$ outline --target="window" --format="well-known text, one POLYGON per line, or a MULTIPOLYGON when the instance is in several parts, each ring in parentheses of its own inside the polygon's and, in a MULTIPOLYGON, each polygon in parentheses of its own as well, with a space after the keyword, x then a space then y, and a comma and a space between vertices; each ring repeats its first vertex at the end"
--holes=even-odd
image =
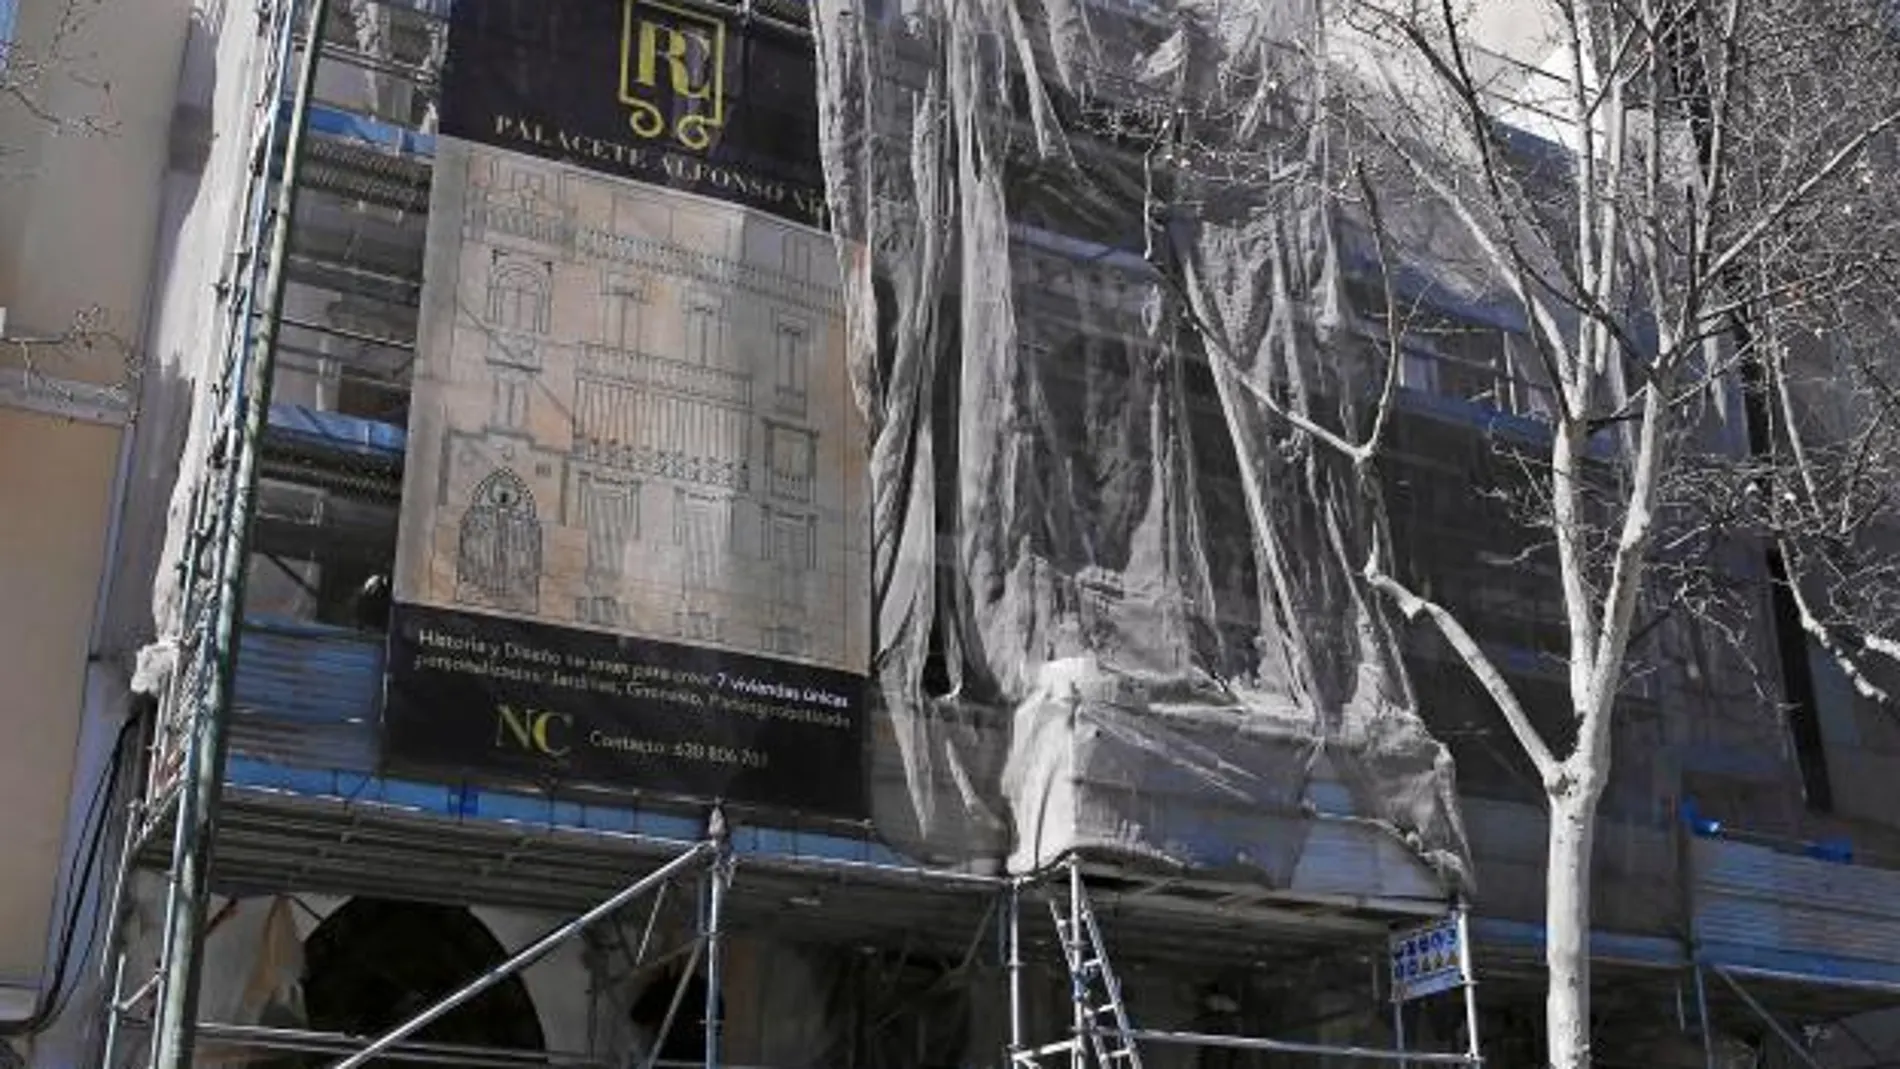
POLYGON ((606 338, 611 345, 626 351, 639 351, 641 331, 646 294, 644 285, 637 279, 612 279, 605 290, 607 322, 605 326, 606 338))
POLYGON ((675 542, 684 550, 680 570, 680 600, 674 614, 674 629, 679 636, 693 641, 724 641, 725 621, 713 608, 718 600, 707 597, 725 586, 726 564, 731 541, 730 504, 728 500, 675 491, 675 542))
POLYGON ((626 466, 634 462, 631 453, 637 430, 644 429, 639 410, 648 397, 636 389, 616 383, 578 377, 571 419, 577 448, 591 461, 626 466))
POLYGON ((528 419, 529 397, 529 380, 526 374, 514 368, 497 368, 492 383, 492 395, 491 426, 497 429, 516 431, 525 429, 528 419))
POLYGON ((775 624, 762 627, 762 645, 767 652, 793 656, 809 656, 811 645, 810 635, 806 628, 797 625, 775 624))
POLYGON ((587 573, 589 577, 617 578, 623 574, 628 546, 639 537, 638 484, 604 480, 585 472, 580 475, 580 499, 582 524, 586 532, 587 573))
POLYGON ((768 510, 766 514, 767 532, 765 543, 768 560, 787 571, 800 572, 815 568, 815 519, 810 516, 768 510))
POLYGON ((684 565, 681 570, 683 589, 690 593, 716 587, 723 582, 726 560, 731 544, 730 506, 727 500, 675 490, 674 542, 684 550, 684 565))
POLYGON ((513 170, 509 176, 509 192, 546 200, 546 176, 538 171, 522 170, 513 170))
POLYGON ((816 565, 816 521, 812 516, 769 510, 765 513, 764 551, 773 568, 772 598, 778 612, 802 615, 806 609, 810 576, 816 565))
POLYGON ((395 385, 380 379, 356 373, 351 369, 345 367, 339 377, 335 397, 335 410, 340 413, 399 426, 407 424, 408 392, 395 385))
POLYGON ((1524 336, 1506 332, 1502 336, 1505 371, 1509 382, 1511 412, 1553 420, 1556 411, 1553 391, 1542 382, 1547 381, 1531 340, 1524 336))
MULTIPOLYGON (((1469 403, 1512 414, 1547 418, 1553 411, 1553 396, 1530 339, 1518 331, 1478 319, 1476 313, 1438 306, 1425 299, 1414 304, 1402 300, 1400 384, 1410 390, 1469 403)), ((1380 361, 1391 322, 1384 295, 1369 279, 1348 283, 1348 297, 1361 316, 1366 340, 1374 346, 1373 358, 1380 361)))
POLYGON ((790 318, 781 318, 777 321, 774 342, 774 375, 777 406, 782 410, 802 415, 806 411, 809 351, 808 326, 802 321, 790 318))
POLYGON ((811 280, 814 259, 811 244, 807 239, 794 234, 788 234, 784 239, 782 250, 782 271, 789 278, 801 281, 811 280))
POLYGON ((1432 357, 1412 349, 1402 349, 1401 384, 1407 388, 1426 393, 1438 393, 1438 382, 1436 372, 1437 362, 1432 357))
POLYGON ((1454 325, 1443 328, 1416 328, 1403 338, 1401 384, 1408 388, 1519 415, 1547 416, 1553 411, 1551 391, 1540 383, 1540 371, 1528 357, 1528 340, 1505 331, 1475 325, 1454 325))
POLYGON ((576 598, 575 607, 575 617, 578 622, 592 626, 611 627, 623 626, 624 621, 623 608, 615 597, 608 595, 585 595, 576 598))
POLYGON ((491 323, 504 328, 535 333, 545 333, 548 327, 550 296, 545 269, 518 261, 509 261, 498 258, 493 267, 487 297, 487 318, 491 323))
POLYGON ((690 362, 703 365, 711 363, 720 350, 719 306, 711 298, 695 295, 687 297, 684 311, 685 357, 690 362))
POLYGON ((795 501, 806 502, 812 499, 813 493, 815 458, 815 435, 811 432, 789 427, 768 424, 768 490, 775 497, 795 501))

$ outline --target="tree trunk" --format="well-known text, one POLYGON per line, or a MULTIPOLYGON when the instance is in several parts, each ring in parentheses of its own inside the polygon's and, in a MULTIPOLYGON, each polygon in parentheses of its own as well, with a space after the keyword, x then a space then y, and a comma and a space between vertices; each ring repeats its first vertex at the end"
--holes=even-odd
POLYGON ((1549 799, 1550 809, 1546 887, 1546 962, 1549 980, 1546 1008, 1549 1058, 1551 1069, 1586 1069, 1591 1063, 1589 949, 1592 856, 1596 817, 1593 797, 1573 784, 1549 799))

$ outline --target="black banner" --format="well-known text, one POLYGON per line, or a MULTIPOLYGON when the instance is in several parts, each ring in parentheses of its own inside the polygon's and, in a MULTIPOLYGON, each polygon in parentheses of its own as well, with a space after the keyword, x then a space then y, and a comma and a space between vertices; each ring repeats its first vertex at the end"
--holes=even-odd
POLYGON ((810 42, 764 22, 749 23, 701 9, 689 0, 457 0, 443 75, 441 133, 726 200, 811 225, 822 225, 824 199, 817 124, 814 58, 810 42))
POLYGON ((391 765, 534 782, 550 789, 641 790, 778 807, 852 819, 866 816, 863 700, 864 679, 846 673, 715 650, 411 605, 397 605, 392 616, 384 731, 385 758, 391 765))

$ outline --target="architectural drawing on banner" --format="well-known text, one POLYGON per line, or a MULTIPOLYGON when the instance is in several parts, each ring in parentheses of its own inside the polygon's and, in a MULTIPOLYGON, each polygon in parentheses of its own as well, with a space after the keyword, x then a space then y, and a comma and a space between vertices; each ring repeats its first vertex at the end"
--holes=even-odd
POLYGON ((775 580, 768 608, 769 619, 765 627, 765 646, 769 652, 787 656, 805 656, 812 644, 810 615, 807 608, 811 595, 810 578, 816 563, 816 518, 810 514, 790 511, 768 504, 763 513, 762 543, 775 570, 775 580))
POLYGON ((433 254, 454 278, 453 324, 425 338, 416 396, 434 395, 435 421, 419 420, 413 434, 438 434, 440 463, 425 556, 456 553, 454 591, 444 591, 441 564, 412 559, 398 585, 408 600, 529 613, 542 620, 770 655, 861 671, 868 661, 864 456, 845 373, 836 269, 828 236, 760 213, 660 187, 646 187, 483 146, 457 145, 464 185, 458 230, 433 254))
POLYGON ((514 472, 501 468, 481 480, 460 519, 457 564, 457 601, 481 602, 516 611, 532 612, 536 609, 542 566, 542 533, 532 493, 514 472))
POLYGON ((505 153, 492 153, 482 162, 487 172, 479 195, 470 197, 465 225, 466 241, 502 249, 538 250, 565 259, 571 255, 575 232, 574 204, 562 193, 563 174, 529 159, 505 153))
POLYGON ((484 324, 491 328, 485 352, 493 384, 489 429, 503 432, 522 433, 527 428, 531 381, 541 370, 540 338, 546 334, 550 315, 552 265, 492 250, 486 291, 484 324))
POLYGON ((679 574, 673 629, 674 636, 690 641, 721 644, 727 631, 728 616, 707 593, 726 587, 733 544, 732 533, 731 499, 674 488, 674 542, 684 562, 679 574))
POLYGON ((807 413, 811 326, 804 318, 782 314, 775 320, 773 337, 774 401, 778 413, 802 419, 807 413))

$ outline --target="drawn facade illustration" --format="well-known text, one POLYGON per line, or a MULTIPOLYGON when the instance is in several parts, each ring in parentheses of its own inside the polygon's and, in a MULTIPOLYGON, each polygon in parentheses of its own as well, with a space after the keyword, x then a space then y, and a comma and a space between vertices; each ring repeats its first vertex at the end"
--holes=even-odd
POLYGON ((542 533, 531 492, 513 472, 502 468, 482 479, 460 520, 457 559, 458 601, 490 603, 500 607, 533 612, 542 568, 542 533))
POLYGON ((407 545, 398 566, 398 596, 420 602, 525 615, 549 622, 718 647, 860 671, 868 665, 867 502, 863 436, 845 376, 837 267, 827 235, 731 205, 480 146, 450 142, 437 181, 459 181, 460 207, 430 241, 432 268, 456 280, 425 313, 416 382, 412 456, 434 458, 433 493, 409 497, 406 528, 428 532, 407 545))

